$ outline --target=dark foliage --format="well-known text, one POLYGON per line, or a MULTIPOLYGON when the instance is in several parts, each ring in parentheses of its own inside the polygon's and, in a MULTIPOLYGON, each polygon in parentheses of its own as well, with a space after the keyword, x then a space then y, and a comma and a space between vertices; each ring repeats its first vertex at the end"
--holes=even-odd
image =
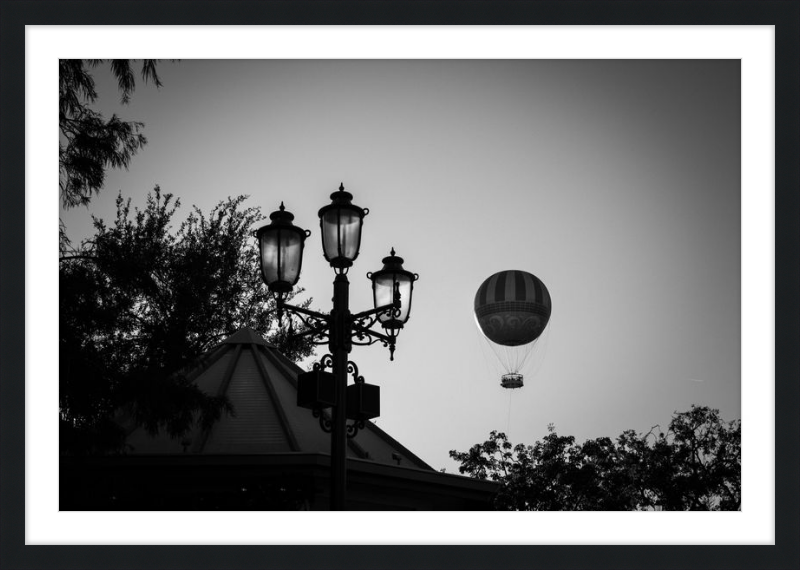
MULTIPOLYGON (((66 209, 81 205, 86 207, 94 196, 103 188, 107 170, 113 168, 128 168, 131 158, 148 142, 141 132, 145 124, 137 121, 125 121, 114 115, 108 119, 90 107, 98 99, 94 79, 88 70, 95 68, 109 60, 67 60, 59 60, 59 182, 62 207, 66 209)), ((110 71, 117 80, 122 104, 127 104, 135 87, 135 76, 131 60, 110 60, 110 71)), ((152 82, 157 88, 162 85, 156 71, 157 60, 141 60, 141 77, 146 82, 152 82)), ((59 229, 59 247, 62 255, 72 246, 62 222, 59 229)))
MULTIPOLYGON (((110 168, 127 168, 133 155, 147 142, 141 131, 144 125, 135 121, 124 121, 115 115, 108 119, 89 107, 97 98, 94 80, 88 69, 97 66, 105 60, 59 60, 59 112, 60 144, 59 148, 60 192, 63 207, 68 208, 88 204, 92 196, 103 188, 106 170, 110 168)), ((135 90, 135 77, 130 60, 110 60, 110 68, 117 80, 123 104, 129 102, 131 93, 135 90)), ((146 82, 151 81, 157 86, 161 85, 156 69, 156 60, 142 60, 141 77, 146 82)))
POLYGON ((558 435, 552 425, 544 438, 531 446, 510 444, 505 434, 492 431, 489 439, 465 452, 451 451, 450 456, 461 463, 459 472, 481 479, 491 479, 502 484, 495 500, 495 509, 503 510, 739 510, 741 482, 741 425, 739 420, 727 423, 720 418, 718 411, 704 406, 694 406, 688 411, 674 415, 666 432, 657 431, 657 427, 646 434, 638 435, 632 430, 624 431, 616 441, 603 437, 577 444, 574 437, 558 435))
POLYGON ((124 435, 112 419, 121 408, 138 424, 153 432, 163 430, 177 438, 196 420, 208 425, 222 414, 232 411, 226 401, 202 393, 178 371, 191 367, 199 356, 244 325, 271 334, 269 339, 292 360, 311 354, 311 342, 292 341, 276 327, 274 302, 261 281, 255 240, 249 232, 260 219, 259 209, 242 206, 246 197, 228 198, 206 215, 196 207, 175 231, 171 223, 180 202, 156 188, 148 195, 146 208, 131 210, 130 201, 117 198, 117 216, 112 226, 95 218, 95 235, 77 250, 62 256, 60 264, 60 397, 62 450, 72 453, 94 453, 123 450, 124 435))

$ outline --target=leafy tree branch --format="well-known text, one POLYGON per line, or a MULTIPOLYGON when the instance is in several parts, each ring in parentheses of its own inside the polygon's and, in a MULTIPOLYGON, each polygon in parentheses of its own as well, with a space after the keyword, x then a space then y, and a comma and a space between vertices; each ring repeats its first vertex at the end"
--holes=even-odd
POLYGON ((512 445, 504 433, 492 431, 488 440, 473 446, 466 452, 451 451, 449 455, 460 463, 459 472, 477 478, 497 481, 501 486, 493 504, 500 510, 740 510, 741 503, 741 421, 723 422, 718 411, 705 406, 693 406, 688 412, 675 413, 665 433, 658 425, 640 436, 630 429, 624 432, 614 441, 604 436, 578 445, 573 436, 560 436, 550 424, 547 436, 531 445, 512 445))

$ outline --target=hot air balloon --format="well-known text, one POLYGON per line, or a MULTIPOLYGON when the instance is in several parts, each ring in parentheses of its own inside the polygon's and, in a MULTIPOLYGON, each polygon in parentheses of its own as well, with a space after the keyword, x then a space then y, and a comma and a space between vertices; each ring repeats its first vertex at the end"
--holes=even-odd
POLYGON ((523 386, 523 376, 521 370, 532 350, 533 346, 544 330, 551 316, 551 297, 546 287, 542 281, 530 273, 518 270, 509 270, 496 273, 485 280, 476 293, 474 304, 474 313, 478 326, 500 361, 506 373, 501 376, 501 386, 505 388, 518 388, 523 386))

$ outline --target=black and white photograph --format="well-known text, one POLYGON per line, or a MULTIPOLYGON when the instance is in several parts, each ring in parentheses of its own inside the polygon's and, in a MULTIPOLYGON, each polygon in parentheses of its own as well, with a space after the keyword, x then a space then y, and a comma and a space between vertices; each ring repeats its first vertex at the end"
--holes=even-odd
POLYGON ((742 352, 742 67, 738 59, 161 59, 59 59, 59 252, 58 263, 59 509, 63 511, 737 511, 741 510, 742 352))
POLYGON ((21 0, 0 7, 2 129, 0 385, 0 566, 11 568, 370 568, 379 569, 590 568, 796 568, 798 404, 797 321, 800 92, 800 2, 508 2, 230 1, 113 3, 21 0))

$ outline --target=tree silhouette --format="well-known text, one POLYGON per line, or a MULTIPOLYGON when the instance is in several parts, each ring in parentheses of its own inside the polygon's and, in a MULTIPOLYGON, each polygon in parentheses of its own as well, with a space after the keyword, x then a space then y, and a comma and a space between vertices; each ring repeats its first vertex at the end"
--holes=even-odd
POLYGON ((176 438, 190 428, 196 416, 206 425, 230 409, 226 402, 203 394, 180 373, 216 343, 245 325, 270 333, 270 338, 288 358, 299 359, 312 353, 311 341, 292 340, 276 326, 274 302, 261 282, 257 249, 250 230, 261 218, 259 208, 242 206, 246 197, 227 198, 206 215, 196 207, 174 232, 171 224, 180 202, 156 187, 148 196, 145 209, 131 211, 130 201, 118 196, 116 218, 112 226, 94 218, 95 235, 76 251, 60 259, 60 397, 62 450, 74 453, 106 452, 123 449, 124 435, 112 418, 122 408, 152 433, 163 429, 176 438))
MULTIPOLYGON (((94 80, 88 69, 100 65, 105 60, 59 60, 59 124, 61 137, 59 146, 60 192, 63 207, 68 208, 89 203, 93 194, 97 194, 104 184, 106 169, 111 168, 127 168, 133 155, 147 142, 141 131, 144 123, 133 121, 124 121, 114 115, 108 120, 88 106, 97 100, 94 80)), ((130 60, 111 60, 110 68, 118 82, 122 103, 127 104, 135 87, 135 77, 130 60)), ((156 60, 143 60, 140 72, 144 82, 152 81, 156 86, 162 86, 156 71, 156 60)))
MULTIPOLYGON (((87 206, 91 200, 104 186, 107 169, 113 168, 128 168, 131 158, 148 142, 141 132, 145 124, 137 121, 125 121, 114 115, 109 119, 89 107, 98 99, 94 80, 89 70, 103 64, 108 60, 85 60, 63 59, 59 62, 59 184, 62 207, 66 209, 81 205, 87 206)), ((136 84, 132 60, 110 60, 110 69, 117 81, 122 104, 128 104, 136 84)), ((141 60, 141 79, 160 88, 161 82, 156 71, 157 60, 141 60)), ((59 238, 60 253, 65 254, 71 245, 62 221, 60 225, 59 238)))
POLYGON ((491 431, 489 440, 473 446, 466 452, 451 451, 450 456, 461 463, 459 472, 481 479, 491 479, 502 484, 493 504, 497 510, 740 510, 741 421, 723 422, 717 410, 702 406, 693 406, 688 412, 675 413, 666 432, 657 432, 658 426, 642 436, 631 430, 624 431, 615 441, 603 436, 577 445, 573 436, 559 436, 551 424, 546 437, 532 445, 512 445, 503 432, 491 431))

